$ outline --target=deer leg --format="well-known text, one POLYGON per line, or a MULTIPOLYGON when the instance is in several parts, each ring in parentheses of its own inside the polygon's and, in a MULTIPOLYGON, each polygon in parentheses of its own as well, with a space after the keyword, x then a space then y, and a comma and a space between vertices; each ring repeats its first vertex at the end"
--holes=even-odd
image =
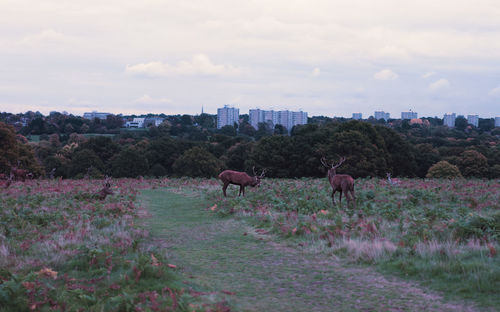
MULTIPOLYGON (((339 200, 339 205, 341 206, 342 191, 341 189, 339 192, 340 193, 339 200)), ((346 195, 347 197, 347 194, 346 195)))
POLYGON ((336 191, 335 189, 333 190, 332 191, 332 196, 331 194, 333 206, 337 205, 335 203, 334 195, 336 191))
POLYGON ((245 196, 245 188, 243 185, 242 188, 243 196, 245 196))
POLYGON ((223 188, 223 192, 225 198, 226 196, 226 190, 229 184, 230 183, 224 183, 223 188))
POLYGON ((237 196, 240 196, 243 190, 243 196, 244 194, 244 189, 242 185, 240 185, 239 195, 237 196))

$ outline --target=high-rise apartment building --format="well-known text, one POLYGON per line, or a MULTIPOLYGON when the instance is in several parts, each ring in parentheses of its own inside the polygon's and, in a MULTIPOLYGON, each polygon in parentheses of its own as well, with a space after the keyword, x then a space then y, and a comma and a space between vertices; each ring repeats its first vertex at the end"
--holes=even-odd
POLYGON ((500 117, 495 117, 495 127, 500 127, 500 117))
POLYGON ((297 112, 287 111, 289 110, 282 111, 251 109, 249 113, 250 124, 256 129, 258 129, 258 123, 269 123, 273 126, 277 125, 281 125, 289 131, 296 125, 307 124, 307 113, 301 111, 297 112))
POLYGON ((362 118, 362 113, 353 113, 352 115, 352 119, 357 120, 361 120, 362 118))
POLYGON ((478 115, 468 115, 467 118, 468 124, 470 124, 476 127, 478 127, 479 117, 478 115))
POLYGON ((222 108, 218 108, 217 113, 217 128, 219 129, 227 125, 234 126, 234 123, 239 123, 239 109, 230 107, 226 105, 222 108))
POLYGON ((374 116, 375 119, 377 120, 384 119, 386 122, 390 117, 390 113, 387 113, 383 111, 375 111, 374 116))
POLYGON ((455 127, 455 123, 456 115, 455 113, 446 113, 445 115, 444 113, 443 124, 449 127, 455 127))
POLYGON ((418 118, 418 114, 419 113, 410 111, 408 112, 401 112, 401 119, 409 119, 409 120, 413 119, 417 119, 418 118))

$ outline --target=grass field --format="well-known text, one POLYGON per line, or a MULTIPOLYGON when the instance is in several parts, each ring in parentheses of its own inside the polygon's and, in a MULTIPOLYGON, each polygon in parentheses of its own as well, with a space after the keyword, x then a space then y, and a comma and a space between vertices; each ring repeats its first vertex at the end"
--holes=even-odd
POLYGON ((324 179, 279 180, 268 179, 259 189, 248 192, 244 199, 236 197, 238 188, 234 187, 228 198, 223 198, 221 189, 206 191, 210 204, 217 204, 216 212, 221 216, 234 215, 284 238, 316 251, 330 253, 346 259, 353 263, 374 265, 384 272, 394 273, 405 278, 416 280, 451 297, 471 299, 485 306, 500 306, 500 260, 497 253, 500 236, 500 184, 496 181, 404 180, 397 186, 391 186, 384 179, 356 180, 357 210, 347 207, 345 201, 341 205, 332 206, 328 182, 324 179), (363 218, 357 216, 358 210, 362 210, 363 218))
POLYGON ((102 181, 74 180, 36 180, 16 183, 0 192, 0 311, 84 310, 88 311, 157 310, 172 309, 182 311, 228 311, 229 307, 238 311, 278 310, 283 307, 298 311, 324 311, 325 307, 335 306, 339 311, 362 310, 493 310, 500 305, 500 262, 497 254, 500 226, 500 184, 496 181, 464 181, 404 180, 397 186, 390 186, 383 179, 356 180, 357 205, 364 217, 345 205, 332 207, 328 182, 324 179, 275 180, 267 178, 260 188, 248 189, 245 197, 237 197, 238 187, 229 187, 227 198, 223 198, 220 182, 214 179, 183 179, 139 180, 123 179, 113 181, 114 195, 100 202, 94 194, 102 187, 102 181), (426 287, 438 292, 430 294, 426 287))

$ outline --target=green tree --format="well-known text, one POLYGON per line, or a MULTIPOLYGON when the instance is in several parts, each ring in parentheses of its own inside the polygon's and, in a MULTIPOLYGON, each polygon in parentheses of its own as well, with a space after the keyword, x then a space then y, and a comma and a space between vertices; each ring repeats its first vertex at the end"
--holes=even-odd
POLYGON ((143 176, 149 174, 149 165, 148 160, 142 150, 134 146, 125 148, 121 151, 110 160, 112 176, 118 178, 123 177, 127 177, 134 178, 138 176, 143 176))
POLYGON ((8 173, 11 167, 10 164, 15 165, 17 160, 18 153, 17 149, 17 145, 15 129, 13 127, 2 122, 0 122, 0 173, 8 173))
POLYGON ((417 174, 417 164, 415 159, 413 146, 399 134, 395 131, 389 128, 382 126, 375 126, 376 131, 383 137, 385 145, 389 153, 387 160, 388 169, 391 171, 394 176, 401 176, 412 177, 417 174))
POLYGON ((457 166, 451 164, 446 161, 440 161, 429 168, 429 170, 426 176, 428 178, 444 178, 448 179, 461 178, 462 176, 457 166))
POLYGON ((248 162, 248 167, 266 168, 266 176, 280 178, 291 177, 292 173, 290 157, 292 152, 292 147, 291 137, 285 136, 268 136, 270 137, 265 137, 256 143, 250 155, 248 162))
POLYGON ((212 154, 205 149, 201 147, 194 147, 184 152, 174 163, 173 167, 175 174, 179 176, 200 177, 204 177, 208 178, 217 176, 220 172, 223 166, 222 162, 212 154))
POLYGON ((246 170, 245 163, 248 159, 252 148, 252 143, 237 143, 228 149, 227 149, 225 153, 221 158, 225 163, 226 167, 233 170, 242 171, 246 170))
POLYGON ((236 128, 235 127, 230 125, 225 125, 227 126, 224 126, 218 130, 218 133, 229 136, 236 136, 237 134, 236 128))
POLYGON ((102 174, 104 171, 104 165, 100 158, 96 154, 95 152, 89 149, 81 149, 73 154, 71 161, 69 165, 69 177, 82 177, 88 172, 89 168, 93 168, 102 174))
POLYGON ((457 118, 455 120, 455 129, 459 130, 460 131, 464 131, 468 125, 467 119, 463 116, 457 116, 457 118))
POLYGON ((466 177, 471 177, 482 178, 488 176, 488 169, 489 171, 487 160, 485 156, 475 150, 467 150, 460 155, 458 162, 459 167, 462 174, 466 177))

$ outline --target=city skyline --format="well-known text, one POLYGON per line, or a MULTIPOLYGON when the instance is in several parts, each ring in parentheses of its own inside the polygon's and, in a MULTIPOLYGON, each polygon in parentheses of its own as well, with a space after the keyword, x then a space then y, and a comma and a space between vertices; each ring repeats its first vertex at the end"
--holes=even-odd
POLYGON ((340 116, 349 118, 354 111, 369 116, 378 109, 397 117, 403 111, 416 111, 421 116, 442 116, 443 112, 454 111, 464 115, 478 114, 481 118, 500 115, 500 21, 498 17, 500 2, 489 0, 457 4, 452 0, 407 2, 392 0, 371 1, 359 0, 349 2, 313 0, 288 2, 283 0, 236 3, 223 0, 206 2, 164 1, 100 1, 21 0, 1 2, 0 55, 0 110, 15 113, 30 111, 67 111, 77 116, 92 110, 129 114, 146 113, 197 114, 202 105, 206 112, 214 113, 222 104, 237 105, 243 111, 258 107, 277 110, 308 111, 311 116, 340 116))

